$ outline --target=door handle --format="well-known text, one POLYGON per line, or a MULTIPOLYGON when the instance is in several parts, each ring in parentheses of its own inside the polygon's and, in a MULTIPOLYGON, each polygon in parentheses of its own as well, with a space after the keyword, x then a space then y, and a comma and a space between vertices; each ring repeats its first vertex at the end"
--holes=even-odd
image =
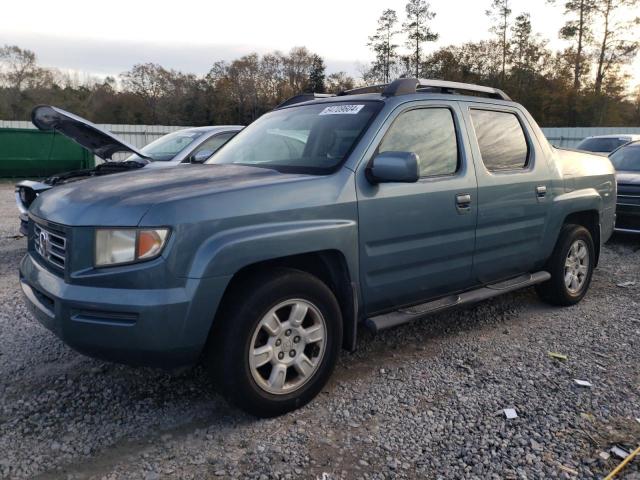
POLYGON ((459 213, 465 213, 470 211, 471 198, 471 194, 457 194, 455 198, 456 200, 456 208, 459 213))
POLYGON ((538 198, 542 198, 546 196, 547 190, 547 189, 545 185, 540 185, 536 187, 536 193, 538 198))

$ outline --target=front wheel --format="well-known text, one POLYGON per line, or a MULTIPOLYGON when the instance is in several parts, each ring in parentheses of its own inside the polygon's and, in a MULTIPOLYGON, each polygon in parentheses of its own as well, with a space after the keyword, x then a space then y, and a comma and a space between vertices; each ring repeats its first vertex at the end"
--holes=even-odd
POLYGON ((256 416, 267 417, 279 415, 300 407, 315 397, 326 383, 335 365, 341 343, 342 319, 337 300, 329 288, 317 278, 307 273, 291 269, 280 269, 267 274, 260 274, 243 283, 241 289, 238 284, 225 300, 209 345, 208 366, 221 392, 231 403, 256 416))
POLYGON ((551 279, 537 286, 536 289, 541 298, 551 304, 565 306, 576 304, 585 296, 590 284, 595 263, 595 250, 593 240, 589 231, 584 227, 577 225, 565 225, 561 231, 557 244, 547 266, 551 279))

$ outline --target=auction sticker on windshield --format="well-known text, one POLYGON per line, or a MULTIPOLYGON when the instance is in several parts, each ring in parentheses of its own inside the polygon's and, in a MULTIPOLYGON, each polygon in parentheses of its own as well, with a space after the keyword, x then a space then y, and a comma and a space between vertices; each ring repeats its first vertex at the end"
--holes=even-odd
POLYGON ((325 115, 348 114, 357 114, 365 105, 361 104, 357 105, 350 104, 346 105, 335 105, 329 106, 323 109, 318 115, 325 115))

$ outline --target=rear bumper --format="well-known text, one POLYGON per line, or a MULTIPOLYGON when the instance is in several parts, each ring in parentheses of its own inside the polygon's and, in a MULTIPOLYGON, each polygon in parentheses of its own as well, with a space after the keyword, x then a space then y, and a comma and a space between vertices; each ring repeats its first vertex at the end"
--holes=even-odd
POLYGON ((89 356, 119 363, 169 368, 196 363, 204 347, 219 301, 230 278, 188 279, 184 288, 138 290, 81 286, 64 283, 64 279, 53 274, 42 266, 27 253, 20 264, 20 281, 27 305, 38 321, 74 349, 89 356))

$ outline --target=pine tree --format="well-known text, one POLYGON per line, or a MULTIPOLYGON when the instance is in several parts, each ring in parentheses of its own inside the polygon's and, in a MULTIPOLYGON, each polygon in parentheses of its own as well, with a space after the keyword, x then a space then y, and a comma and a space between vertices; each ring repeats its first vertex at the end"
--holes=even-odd
POLYGON ((325 70, 326 68, 323 59, 318 54, 313 55, 310 73, 309 75, 308 90, 313 93, 325 93, 326 89, 325 84, 325 70))
POLYGON ((493 0, 490 9, 486 10, 486 15, 490 17, 494 20, 494 24, 490 30, 498 36, 501 48, 502 63, 501 74, 501 82, 504 86, 509 43, 507 38, 507 34, 509 27, 509 18, 512 12, 512 11, 509 7, 509 0, 493 0))
POLYGON ((394 43, 394 36, 400 33, 395 29, 398 19, 395 10, 388 9, 383 11, 382 15, 378 18, 378 26, 374 35, 370 36, 367 45, 375 52, 376 59, 371 68, 371 73, 374 78, 378 79, 384 83, 389 83, 396 68, 398 57, 397 49, 398 45, 394 43))
POLYGON ((436 41, 438 38, 438 34, 432 31, 427 23, 437 15, 430 8, 430 4, 422 0, 409 0, 405 7, 407 18, 403 25, 403 31, 407 36, 407 47, 411 49, 411 53, 410 57, 416 79, 420 77, 423 58, 422 43, 427 42, 436 41))

